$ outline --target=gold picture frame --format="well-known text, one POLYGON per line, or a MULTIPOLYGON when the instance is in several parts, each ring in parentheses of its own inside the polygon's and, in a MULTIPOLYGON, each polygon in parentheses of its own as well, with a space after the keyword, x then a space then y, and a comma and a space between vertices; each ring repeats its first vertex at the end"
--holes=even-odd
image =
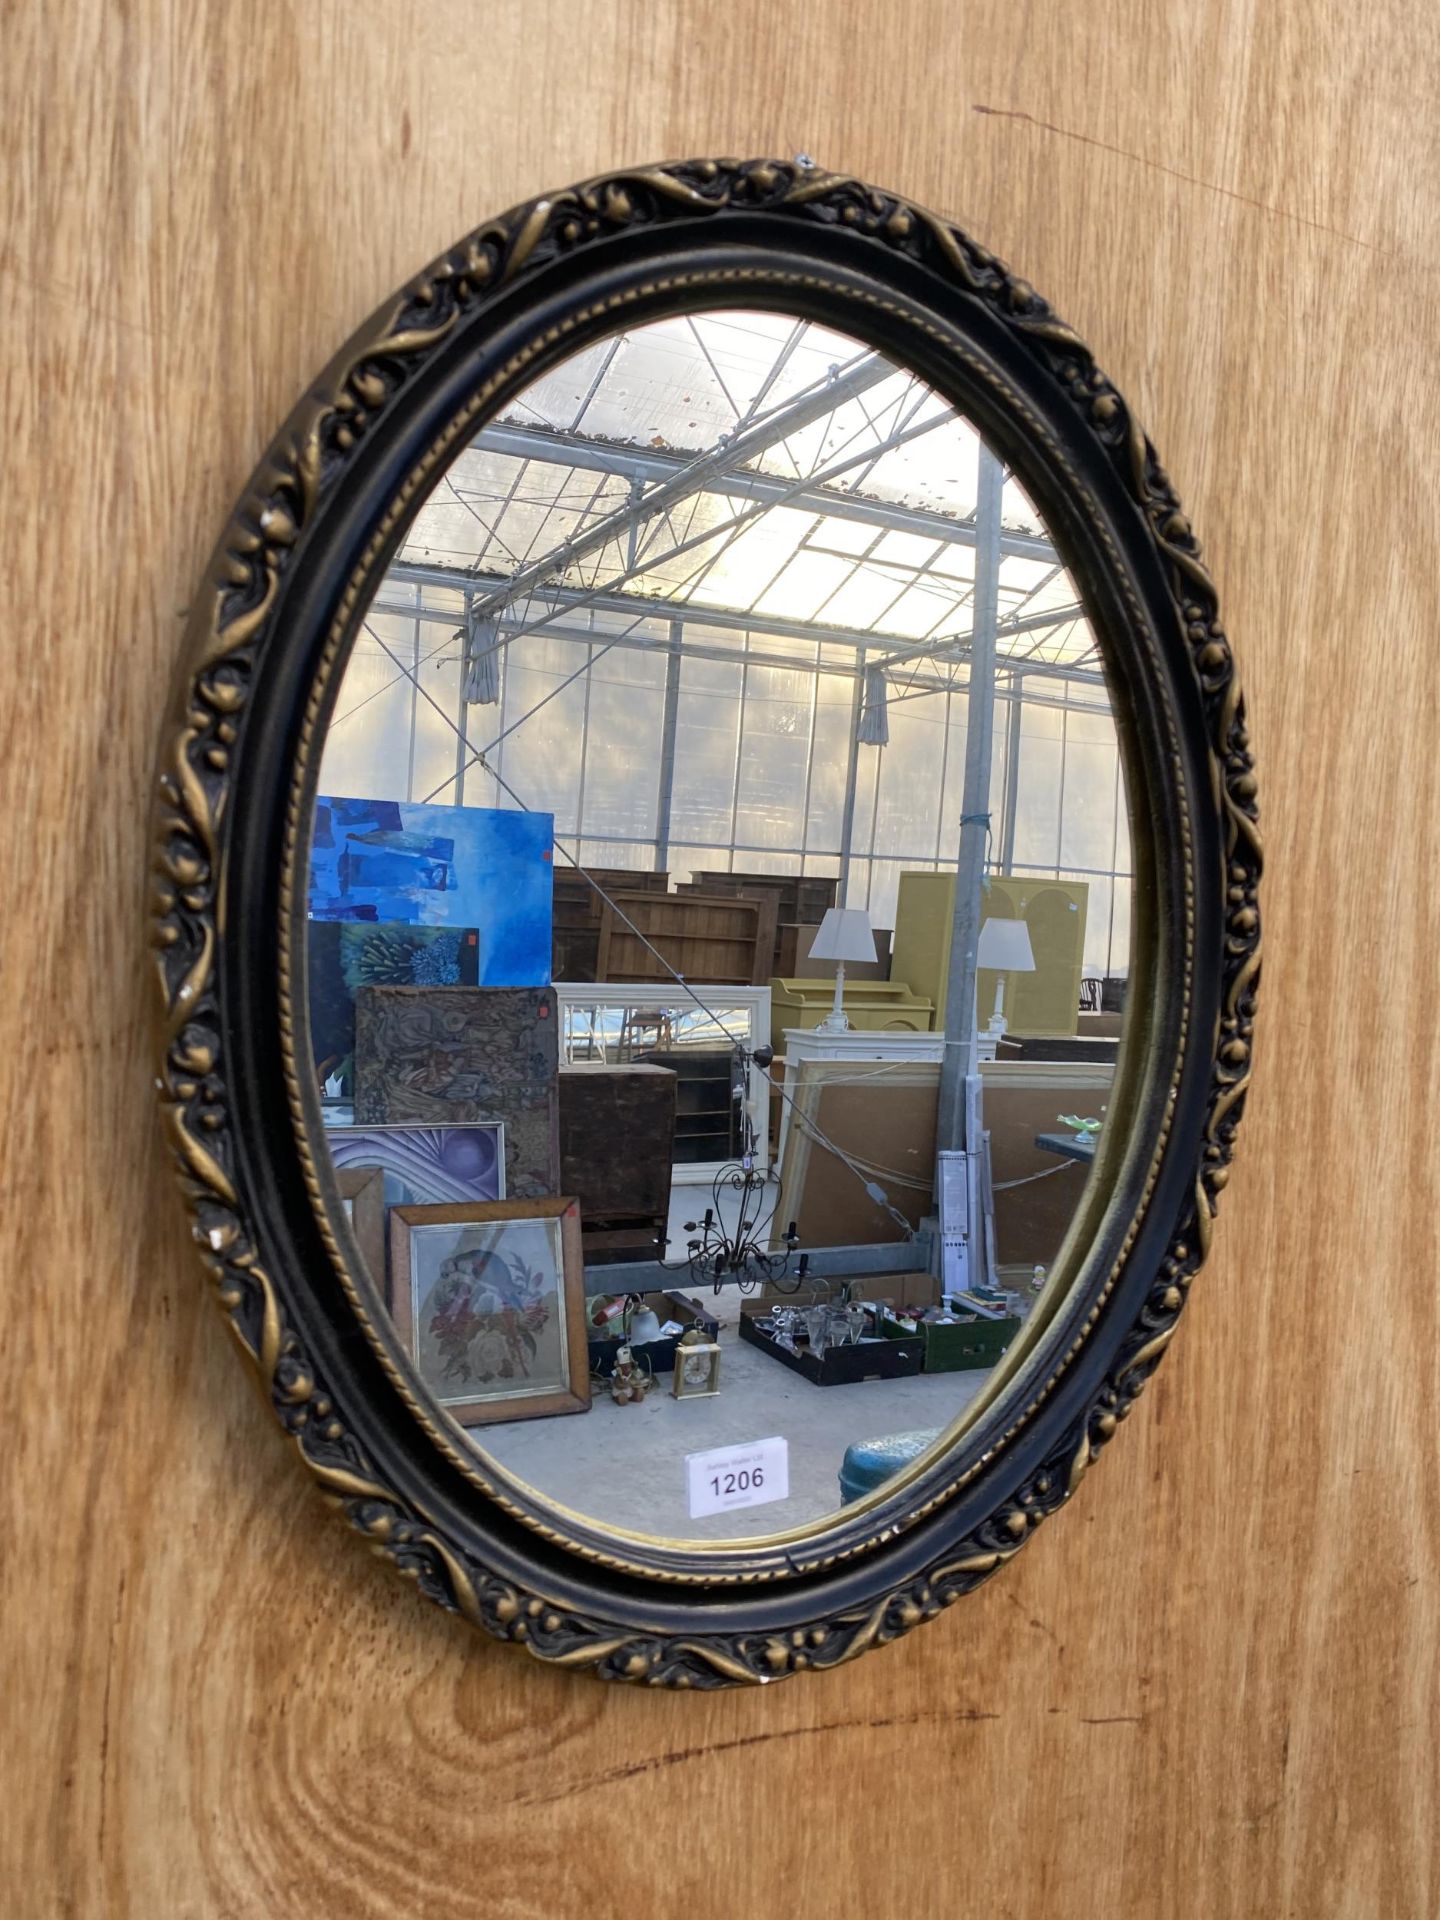
POLYGON ((385 1176, 383 1167, 336 1168, 335 1179, 343 1209, 374 1284, 389 1299, 389 1288, 386 1265, 386 1214, 384 1194, 385 1176))

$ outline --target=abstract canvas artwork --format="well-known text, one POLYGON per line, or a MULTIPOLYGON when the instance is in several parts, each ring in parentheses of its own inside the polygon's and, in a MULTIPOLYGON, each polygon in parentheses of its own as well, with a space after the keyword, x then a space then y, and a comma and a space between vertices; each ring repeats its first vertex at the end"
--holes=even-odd
POLYGON ((550 979, 553 878, 553 815, 542 813, 322 796, 316 801, 307 907, 311 921, 436 926, 477 931, 477 981, 488 986, 541 986, 550 979))
POLYGON ((356 991, 364 985, 475 985, 478 981, 479 930, 382 922, 311 920, 307 922, 308 1004, 313 1058, 321 1084, 333 1097, 352 1098, 356 991))
POLYGON ((473 1206, 398 1208, 391 1214, 391 1260, 394 1277, 394 1321, 404 1348, 434 1400, 455 1419, 471 1424, 585 1409, 590 1403, 578 1213, 573 1199, 553 1198, 540 1202, 473 1206))
POLYGON ((377 1171, 382 1177, 385 1205, 458 1203, 464 1201, 492 1201, 505 1198, 502 1125, 492 1123, 449 1127, 327 1127, 325 1137, 333 1165, 341 1175, 364 1169, 377 1171))
POLYGON ((514 1198, 556 1194, 559 1186, 558 1113, 558 1056, 556 998, 553 989, 364 987, 357 991, 354 1118, 357 1125, 443 1127, 469 1122, 497 1122, 504 1126, 505 1193, 514 1198))

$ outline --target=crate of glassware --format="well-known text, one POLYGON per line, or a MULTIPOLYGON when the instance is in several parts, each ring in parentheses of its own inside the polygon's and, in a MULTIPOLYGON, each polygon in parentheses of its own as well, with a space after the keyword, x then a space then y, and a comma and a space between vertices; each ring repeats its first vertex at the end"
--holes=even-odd
POLYGON ((800 1307, 785 1299, 766 1304, 747 1302, 740 1308, 739 1337, 819 1386, 854 1384, 870 1379, 893 1379, 921 1373, 925 1345, 921 1335, 882 1335, 876 1332, 874 1313, 862 1304, 835 1301, 800 1307))

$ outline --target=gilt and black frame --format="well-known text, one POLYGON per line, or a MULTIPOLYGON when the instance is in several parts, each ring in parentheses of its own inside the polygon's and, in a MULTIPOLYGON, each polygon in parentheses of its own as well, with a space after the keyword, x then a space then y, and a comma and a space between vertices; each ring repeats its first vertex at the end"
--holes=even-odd
POLYGON ((1248 1083, 1259 953, 1255 780, 1235 666, 1193 532, 1143 431, 1084 345, 1028 285, 947 221, 853 179, 796 163, 705 161, 630 170, 541 198, 481 227, 385 303, 333 360, 282 428, 225 529, 194 605, 186 659, 163 741, 155 822, 153 925, 164 1013, 160 1098, 203 1256, 228 1323, 307 1467, 368 1541, 434 1601, 545 1660, 629 1681, 708 1688, 830 1667, 905 1633, 998 1570, 1073 1492, 1166 1349, 1206 1249, 1248 1083), (1131 800, 1138 903, 1127 1031, 1097 1168, 1060 1257, 1054 1308, 971 1425, 876 1494, 797 1534, 752 1543, 659 1541, 619 1535, 544 1501, 463 1444, 417 1395, 314 1142, 322 1137, 307 1053, 302 879, 323 728, 365 605, 426 492, 450 458, 523 384, 606 332, 702 305, 780 308, 851 333, 914 371, 963 410, 1024 484, 1082 592, 1105 659, 1131 800))

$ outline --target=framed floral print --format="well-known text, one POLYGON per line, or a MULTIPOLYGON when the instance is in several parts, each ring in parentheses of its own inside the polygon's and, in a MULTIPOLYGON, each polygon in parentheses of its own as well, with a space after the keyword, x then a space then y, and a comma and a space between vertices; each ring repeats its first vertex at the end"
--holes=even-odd
POLYGON ((556 1197, 499 1202, 398 1206, 390 1209, 390 1256, 394 1323, 404 1348, 431 1397, 455 1422, 467 1426, 589 1410, 590 1398, 579 1208, 574 1198, 556 1197))

